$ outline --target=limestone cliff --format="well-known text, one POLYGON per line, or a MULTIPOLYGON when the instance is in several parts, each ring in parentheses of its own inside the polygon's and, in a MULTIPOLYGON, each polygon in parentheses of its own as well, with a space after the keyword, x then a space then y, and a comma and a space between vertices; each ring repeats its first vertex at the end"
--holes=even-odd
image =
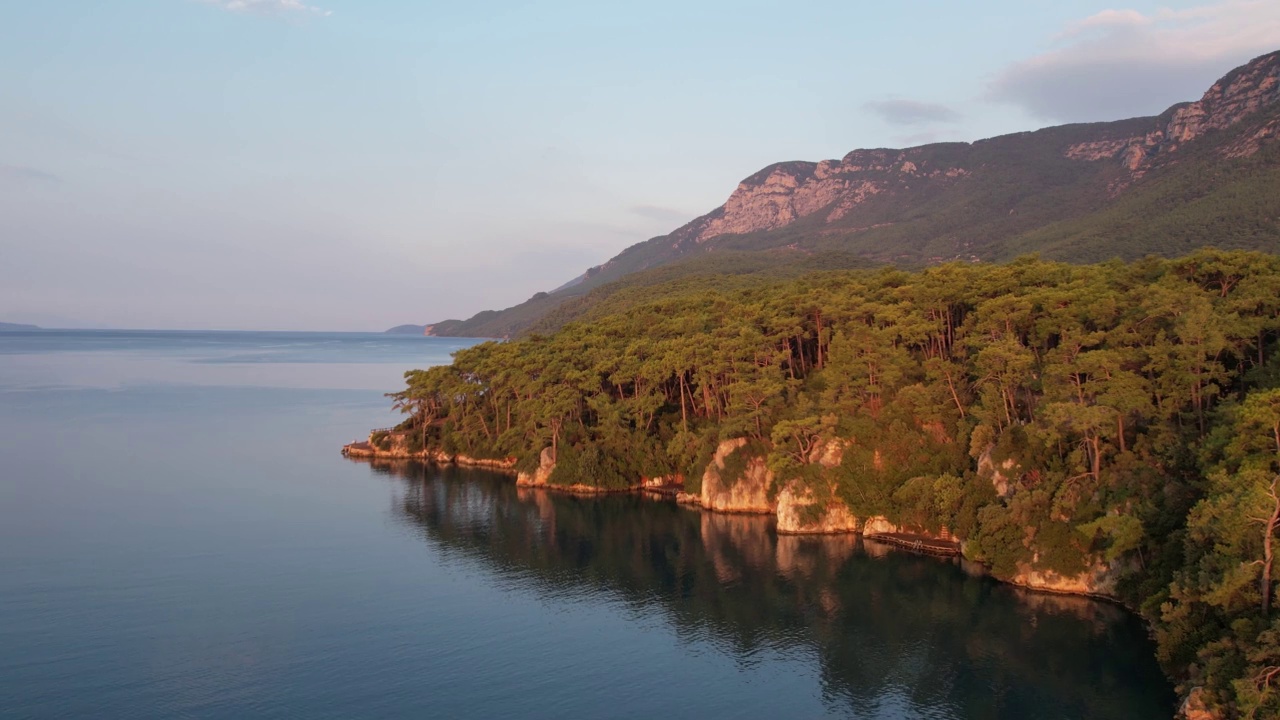
POLYGON ((1038 591, 1110 597, 1115 597, 1118 577, 1118 569, 1110 565, 1098 563, 1078 574, 1067 576, 1048 570, 1036 569, 1034 563, 1019 563, 1017 573, 1006 581, 1013 584, 1038 591))
POLYGON ((787 264, 835 269, 887 263, 912 265, 954 261, 1004 261, 1032 252, 1049 259, 1080 263, 1174 254, 1202 246, 1273 251, 1280 239, 1274 203, 1269 202, 1280 153, 1268 151, 1280 141, 1280 51, 1259 58, 1223 76, 1199 100, 1173 106, 1157 116, 1050 127, 968 142, 946 142, 901 149, 858 149, 837 160, 776 162, 743 179, 722 205, 670 232, 633 245, 563 286, 501 311, 486 310, 465 321, 447 319, 424 328, 427 335, 493 338, 515 336, 532 329, 546 333, 583 316, 612 293, 602 286, 615 282, 645 286, 669 281, 679 273, 645 272, 679 263, 686 274, 724 272, 717 250, 756 255, 757 268, 734 273, 766 273, 787 264))
MULTIPOLYGON (((973 174, 964 153, 939 154, 928 146, 899 150, 855 150, 839 160, 782 162, 765 168, 742 181, 723 206, 676 231, 671 237, 676 246, 691 242, 700 244, 718 236, 773 230, 814 215, 827 224, 845 218, 878 194, 908 190, 914 185, 918 191, 938 192, 941 183, 954 183, 973 174)), ((1099 128, 1100 137, 1070 144, 1061 152, 1069 159, 1084 161, 1118 159, 1131 172, 1140 174, 1162 158, 1214 130, 1225 130, 1245 121, 1257 121, 1257 128, 1220 149, 1228 157, 1246 156, 1257 152, 1265 141, 1280 136, 1280 119, 1271 114, 1258 117, 1259 112, 1280 102, 1280 52, 1259 58, 1220 79, 1198 101, 1175 106, 1158 118, 1153 118, 1144 132, 1114 137, 1111 129, 1099 128)))
POLYGON ((631 488, 615 489, 604 488, 582 483, 566 484, 553 484, 551 480, 557 466, 555 454, 551 446, 542 450, 539 456, 539 464, 532 472, 522 471, 517 474, 516 484, 520 487, 529 488, 540 488, 581 495, 597 495, 628 491, 641 488, 643 483, 632 484, 631 488))
POLYGON ((778 494, 777 509, 777 533, 782 534, 822 534, 851 533, 860 531, 861 527, 859 519, 852 514, 844 503, 834 498, 825 498, 820 503, 811 490, 801 487, 797 482, 791 482, 778 494))
POLYGON ((708 509, 724 512, 755 513, 772 513, 776 511, 776 503, 768 497, 774 481, 773 474, 765 465, 764 459, 759 457, 748 457, 740 477, 724 477, 727 457, 748 444, 747 438, 736 438, 721 442, 703 475, 699 504, 708 509))
MULTIPOLYGON (((842 501, 835 497, 833 492, 822 498, 816 497, 814 491, 797 481, 790 481, 779 494, 777 504, 777 533, 782 534, 832 534, 857 532, 861 529, 859 521, 842 501)), ((832 439, 815 445, 808 461, 828 469, 838 467, 842 462, 848 443, 840 439, 832 439)))
POLYGON ((671 236, 675 247, 701 243, 720 236, 777 229, 811 216, 827 223, 842 219, 879 194, 929 182, 954 182, 969 175, 971 171, 938 158, 924 147, 902 150, 855 150, 839 160, 785 162, 769 166, 742 181, 723 206, 677 230, 671 236))
MULTIPOLYGON (((858 209, 879 194, 904 195, 933 194, 972 175, 975 170, 991 171, 985 157, 979 158, 974 145, 957 143, 951 152, 937 152, 941 146, 924 146, 899 150, 885 149, 855 150, 839 160, 781 162, 767 167, 743 180, 722 206, 670 234, 674 247, 702 243, 723 235, 775 230, 812 216, 828 224, 857 213, 858 209)), ((1077 161, 1119 160, 1131 173, 1140 174, 1182 146, 1217 130, 1224 130, 1250 120, 1258 126, 1219 150, 1228 158, 1255 154, 1266 141, 1280 136, 1280 117, 1259 113, 1280 102, 1280 51, 1261 57, 1223 77, 1197 101, 1174 106, 1159 117, 1098 125, 1095 137, 1071 143, 1062 150, 1062 156, 1077 161)), ((979 143, 1007 142, 1026 133, 979 143)))
POLYGON ((548 447, 543 449, 540 454, 538 467, 532 472, 520 472, 517 476, 517 485, 525 487, 546 486, 556 466, 556 462, 552 448, 548 447))
MULTIPOLYGON (((955 546, 956 539, 947 532, 933 533, 914 527, 904 527, 881 516, 857 518, 839 498, 827 491, 819 498, 810 488, 795 480, 787 482, 773 499, 769 498, 776 479, 761 456, 751 455, 729 460, 749 444, 745 437, 721 441, 703 474, 699 494, 679 493, 676 500, 721 513, 775 515, 778 535, 834 535, 860 533, 866 537, 881 537, 899 545, 915 539, 943 540, 955 546)), ((372 432, 368 441, 343 446, 344 455, 375 460, 414 460, 483 468, 516 474, 516 484, 522 488, 543 488, 582 494, 599 494, 608 491, 586 485, 554 486, 549 483, 557 465, 551 448, 542 449, 536 469, 515 473, 515 460, 476 458, 434 450, 412 451, 410 436, 403 431, 372 432)), ((1036 567, 1034 557, 1032 563, 1021 563, 1009 582, 1034 590, 1085 595, 1114 596, 1116 582, 1123 569, 1099 563, 1076 575, 1066 576, 1036 567)), ((816 445, 809 460, 828 469, 840 466, 849 441, 834 439, 816 445)), ((733 536, 734 522, 709 515, 704 518, 704 527, 719 529, 717 536, 733 536)), ((679 476, 639 479, 632 489, 672 486, 679 476)), ((1001 468, 1009 471, 1013 466, 994 467, 987 452, 979 462, 980 470, 992 474, 999 488, 1001 468)), ((725 563, 724 575, 732 575, 725 563)))
POLYGON ((1264 142, 1280 136, 1280 119, 1273 113, 1259 114, 1280 102, 1280 52, 1262 56, 1226 75, 1206 91, 1200 100, 1175 106, 1155 120, 1152 127, 1146 132, 1128 137, 1086 141, 1069 146, 1063 154, 1068 158, 1087 161, 1118 158, 1127 170, 1139 175, 1183 146, 1212 132, 1226 130, 1242 123, 1251 123, 1255 126, 1219 148, 1218 152, 1227 157, 1244 157, 1259 152, 1264 142))

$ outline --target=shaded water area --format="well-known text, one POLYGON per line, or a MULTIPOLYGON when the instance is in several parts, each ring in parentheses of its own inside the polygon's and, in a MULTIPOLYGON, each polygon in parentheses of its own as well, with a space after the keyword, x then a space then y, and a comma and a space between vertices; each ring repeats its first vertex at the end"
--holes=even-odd
MULTIPOLYGON (((710 644, 745 667, 800 653, 815 662, 823 712, 858 717, 997 718, 1169 718, 1173 699, 1153 661, 1143 625, 1118 606, 1084 598, 1028 592, 992 581, 966 562, 913 555, 858 536, 778 536, 766 517, 710 513, 637 496, 582 497, 514 486, 508 477, 471 470, 433 467, 411 461, 371 461, 372 469, 404 483, 400 517, 448 554, 479 562, 522 590, 552 597, 603 595, 623 601, 632 614, 658 616, 685 642, 710 644)), ((671 684, 681 684, 678 663, 672 663, 671 684)))
POLYGON ((1116 606, 1075 598, 1029 594, 969 574, 957 563, 860 543, 855 537, 778 538, 765 518, 708 514, 634 496, 582 498, 516 489, 510 477, 409 463, 369 465, 341 458, 339 446, 395 419, 383 395, 407 368, 441 362, 467 341, 321 333, 120 333, 100 331, 0 335, 0 718, 197 717, 706 718, 1168 718, 1174 703, 1140 623, 1116 606))

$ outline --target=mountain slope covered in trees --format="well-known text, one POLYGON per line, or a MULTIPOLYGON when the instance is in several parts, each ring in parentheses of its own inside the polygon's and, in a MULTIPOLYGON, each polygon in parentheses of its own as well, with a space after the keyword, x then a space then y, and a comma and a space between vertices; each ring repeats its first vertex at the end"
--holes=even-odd
POLYGON ((822 272, 710 289, 669 284, 664 294, 544 335, 461 350, 452 365, 411 372, 396 400, 409 415, 401 429, 413 448, 484 458, 515 457, 527 471, 542 466, 553 485, 627 488, 648 477, 678 477, 695 493, 717 454, 718 482, 736 484, 763 467, 769 496, 800 498, 800 522, 819 527, 830 517, 875 518, 925 534, 948 530, 998 577, 1106 578, 1109 591, 1153 621, 1162 663, 1185 691, 1200 685, 1209 700, 1226 711, 1268 718, 1280 715, 1280 617, 1274 600, 1280 499, 1280 257, 1259 253, 1207 250, 1179 259, 1076 265, 1028 259, 1002 265, 952 262, 914 273, 891 269, 822 272))
POLYGON ((741 253, 773 251, 756 262, 761 268, 804 262, 815 254, 836 253, 859 262, 918 267, 953 260, 1005 261, 1029 253, 1074 263, 1149 255, 1176 256, 1204 246, 1275 251, 1280 247, 1280 80, 1280 51, 1261 57, 1221 78, 1198 102, 1176 105, 1157 117, 1054 127, 967 143, 944 143, 899 150, 855 150, 839 160, 777 163, 743 180, 725 204, 667 235, 632 246, 604 264, 586 271, 583 281, 502 311, 486 311, 468 320, 437 322, 432 334, 483 337, 514 336, 529 329, 564 302, 584 298, 596 288, 646 270, 731 250, 741 253))

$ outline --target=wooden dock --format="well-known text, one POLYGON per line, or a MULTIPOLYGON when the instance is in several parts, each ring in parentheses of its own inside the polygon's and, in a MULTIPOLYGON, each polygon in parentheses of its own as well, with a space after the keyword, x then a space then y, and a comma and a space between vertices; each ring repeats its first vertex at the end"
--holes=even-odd
POLYGON ((916 553, 939 556, 957 556, 961 554, 960 542, 906 533, 878 533, 863 536, 867 539, 887 543, 916 553))
POLYGON ((657 496, 674 498, 680 493, 684 491, 683 485, 671 484, 663 484, 665 485, 643 486, 640 489, 645 493, 657 496))

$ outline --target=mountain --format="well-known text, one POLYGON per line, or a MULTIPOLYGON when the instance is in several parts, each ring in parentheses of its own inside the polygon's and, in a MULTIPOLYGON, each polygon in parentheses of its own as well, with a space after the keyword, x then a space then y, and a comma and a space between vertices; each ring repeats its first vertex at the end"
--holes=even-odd
POLYGON ((675 264, 692 263, 689 275, 715 275, 714 264, 698 260, 720 252, 761 253, 757 272, 812 262, 814 257, 839 257, 844 262, 921 266, 954 260, 999 261, 1030 253, 1073 262, 1183 254, 1203 245, 1280 252, 1280 53, 1263 55, 1221 77, 1198 101, 1174 105, 1159 116, 1053 127, 965 143, 940 143, 904 149, 856 149, 838 160, 784 162, 771 165, 744 179, 723 205, 666 235, 631 246, 605 264, 589 269, 580 280, 502 311, 485 311, 468 320, 437 323, 428 334, 498 338, 526 331, 569 300, 579 306, 599 288, 626 278, 632 286, 641 280, 633 274, 675 264))
POLYGON ((21 331, 39 330, 40 328, 35 325, 23 324, 0 322, 0 332, 21 331))
POLYGON ((428 326, 424 325, 419 325, 407 324, 405 325, 399 325, 385 330, 383 334, 410 335, 425 335, 428 326))

